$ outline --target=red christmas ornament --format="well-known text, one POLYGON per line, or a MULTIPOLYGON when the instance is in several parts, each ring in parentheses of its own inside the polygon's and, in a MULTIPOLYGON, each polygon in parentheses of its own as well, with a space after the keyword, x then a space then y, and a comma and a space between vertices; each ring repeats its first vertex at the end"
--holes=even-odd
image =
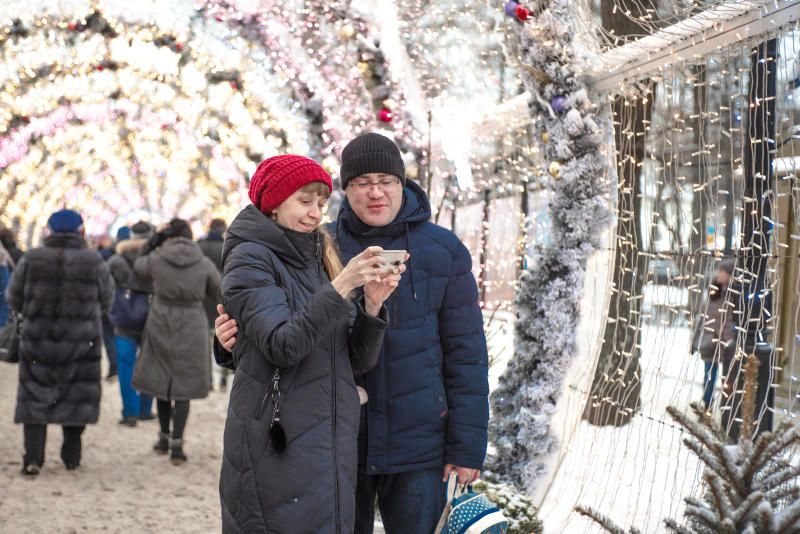
POLYGON ((388 123, 392 121, 393 117, 392 111, 389 109, 384 107, 379 111, 378 115, 378 119, 383 122, 388 123))
POLYGON ((235 89, 233 90, 238 90, 239 88, 239 86, 237 82, 235 81, 231 81, 230 84, 231 88, 235 89))
POLYGON ((176 43, 175 47, 177 51, 182 51, 184 47, 185 46, 181 43, 176 43))
POLYGON ((529 10, 521 6, 517 6, 515 10, 515 15, 517 19, 524 22, 525 21, 529 18, 530 14, 529 10))
POLYGON ((77 24, 75 23, 69 23, 68 26, 67 26, 70 31, 75 31, 77 28, 77 24))
POLYGON ((98 65, 96 68, 97 71, 103 71, 105 67, 102 65, 98 65))

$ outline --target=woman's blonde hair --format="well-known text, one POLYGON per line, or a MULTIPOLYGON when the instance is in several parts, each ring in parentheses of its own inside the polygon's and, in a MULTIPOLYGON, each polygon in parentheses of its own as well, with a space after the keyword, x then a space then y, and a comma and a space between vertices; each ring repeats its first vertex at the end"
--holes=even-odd
MULTIPOLYGON (((344 268, 337 249, 329 232, 320 224, 316 229, 321 235, 323 239, 323 249, 322 253, 323 264, 330 279, 333 280, 344 268)), ((326 184, 319 182, 312 182, 300 189, 305 193, 315 193, 328 199, 331 193, 326 184)))

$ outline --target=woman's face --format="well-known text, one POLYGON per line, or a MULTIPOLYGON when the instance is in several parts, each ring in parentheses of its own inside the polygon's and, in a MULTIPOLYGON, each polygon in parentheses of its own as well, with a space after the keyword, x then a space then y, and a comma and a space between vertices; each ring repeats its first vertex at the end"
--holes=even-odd
POLYGON ((324 207, 329 197, 316 192, 300 189, 288 198, 276 208, 273 212, 277 223, 287 228, 295 231, 309 233, 315 230, 322 218, 324 207))
POLYGON ((728 284, 730 280, 730 276, 728 272, 724 270, 720 269, 716 271, 716 280, 717 284, 715 285, 723 286, 728 284))

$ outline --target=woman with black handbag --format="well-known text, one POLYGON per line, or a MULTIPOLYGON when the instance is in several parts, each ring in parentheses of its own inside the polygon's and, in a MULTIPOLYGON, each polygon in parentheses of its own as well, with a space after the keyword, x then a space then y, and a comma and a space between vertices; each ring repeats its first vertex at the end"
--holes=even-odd
POLYGON ((222 304, 241 327, 233 353, 236 369, 224 434, 224 452, 220 483, 223 533, 251 532, 312 532, 351 533, 354 525, 357 460, 357 438, 360 415, 360 402, 354 378, 376 365, 386 325, 383 303, 398 285, 403 265, 387 273, 380 247, 371 247, 342 267, 331 239, 320 226, 324 206, 333 188, 330 176, 311 159, 285 154, 262 161, 251 180, 248 194, 254 205, 246 206, 230 226, 223 249, 222 304))

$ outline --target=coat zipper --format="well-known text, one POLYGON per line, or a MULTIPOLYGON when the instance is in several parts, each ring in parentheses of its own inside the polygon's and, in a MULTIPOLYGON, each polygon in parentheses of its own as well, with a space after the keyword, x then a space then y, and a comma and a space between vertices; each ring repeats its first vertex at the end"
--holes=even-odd
MULTIPOLYGON (((336 429, 337 425, 336 408, 337 395, 336 390, 336 370, 335 361, 336 357, 335 344, 335 336, 331 346, 332 387, 332 457, 334 469, 334 475, 335 491, 334 500, 336 532, 340 532, 340 515, 339 506, 340 508, 338 461, 336 441, 337 443, 336 429)), ((322 262, 322 252, 319 232, 316 236, 317 273, 320 285, 325 283, 321 268, 322 262)))
MULTIPOLYGON (((384 402, 384 415, 383 419, 384 425, 385 446, 384 451, 384 469, 388 469, 390 462, 388 457, 389 453, 389 440, 390 432, 388 419, 389 419, 388 391, 387 354, 385 348, 383 350, 383 380, 384 402)), ((396 291, 391 295, 392 303, 392 317, 393 321, 388 328, 396 328, 399 323, 399 298, 396 291)))

